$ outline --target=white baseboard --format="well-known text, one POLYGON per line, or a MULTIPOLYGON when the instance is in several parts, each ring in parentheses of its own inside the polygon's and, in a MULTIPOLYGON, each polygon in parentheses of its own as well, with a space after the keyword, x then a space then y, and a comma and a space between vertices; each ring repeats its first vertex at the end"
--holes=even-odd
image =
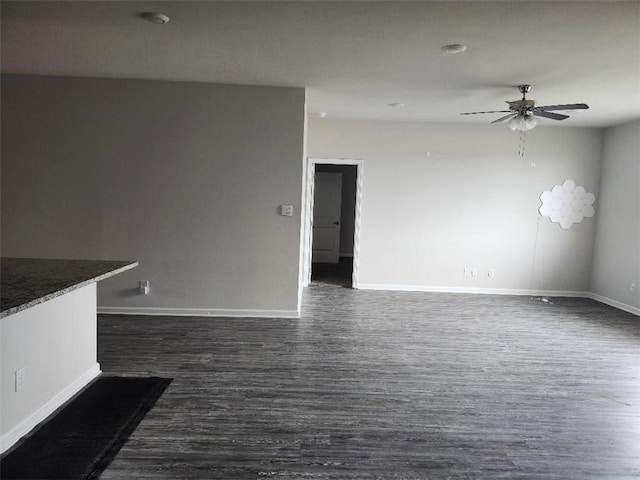
POLYGON ((101 373, 99 362, 97 363, 39 408, 23 420, 0 438, 0 453, 4 452, 10 448, 18 441, 44 420, 56 410, 64 404, 101 373))
POLYGON ((640 308, 629 305, 606 297, 593 293, 589 293, 589 298, 621 310, 631 313, 635 315, 640 316, 640 308))
POLYGON ((569 291, 539 290, 517 289, 491 288, 435 286, 411 285, 381 284, 365 284, 359 283, 357 289, 368 290, 405 291, 424 292, 457 293, 500 295, 540 296, 561 297, 569 297, 590 298, 589 292, 569 291))
MULTIPOLYGON (((579 291, 536 290, 520 289, 461 287, 436 286, 358 283, 352 288, 362 290, 379 290, 394 291, 455 293, 501 295, 561 297, 589 298, 630 313, 640 316, 640 309, 630 305, 589 292, 579 291)), ((247 318, 281 318, 296 319, 300 318, 300 310, 268 310, 246 309, 219 309, 185 308, 126 307, 97 307, 97 313, 102 314, 144 315, 155 316, 189 316, 247 318)))
MULTIPOLYGON (((621 302, 589 292, 579 291, 566 291, 494 288, 434 286, 386 284, 368 284, 359 283, 352 288, 362 290, 375 290, 421 292, 459 293, 476 294, 501 295, 535 296, 589 298, 630 313, 640 316, 640 308, 625 304, 621 302)), ((286 318, 295 319, 300 318, 300 311, 294 310, 227 309, 179 308, 130 307, 97 307, 97 314, 115 314, 161 316, 189 316, 216 317, 249 318, 286 318)))
POLYGON ((411 285, 383 284, 359 284, 353 288, 365 290, 376 290, 397 291, 420 292, 459 293, 476 294, 501 295, 560 297, 588 298, 636 315, 640 316, 640 308, 635 307, 591 292, 577 291, 532 290, 524 289, 510 289, 488 288, 464 287, 433 286, 411 285))
POLYGON ((97 314, 114 314, 137 315, 162 316, 191 316, 214 317, 255 318, 291 318, 296 319, 300 317, 300 313, 296 310, 269 310, 247 309, 217 309, 195 308, 166 308, 144 307, 97 307, 97 314))

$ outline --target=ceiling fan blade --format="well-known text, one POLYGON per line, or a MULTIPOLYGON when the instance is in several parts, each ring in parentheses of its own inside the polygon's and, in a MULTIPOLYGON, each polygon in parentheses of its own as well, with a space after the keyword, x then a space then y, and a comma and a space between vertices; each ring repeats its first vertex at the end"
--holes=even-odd
POLYGON ((540 106, 533 109, 537 111, 541 110, 545 111, 562 110, 568 110, 587 109, 590 107, 583 103, 578 104, 570 104, 558 105, 540 106))
POLYGON ((534 109, 533 114, 535 116, 548 118, 556 120, 563 120, 570 117, 567 115, 559 114, 545 111, 535 110, 534 109))
POLYGON ((462 113, 459 115, 467 115, 478 114, 497 113, 505 113, 512 112, 509 110, 505 110, 501 111, 491 111, 473 112, 468 112, 462 113))
POLYGON ((510 119, 515 117, 519 114, 517 113, 511 112, 510 114, 500 118, 491 122, 493 124, 502 122, 508 119, 510 119))

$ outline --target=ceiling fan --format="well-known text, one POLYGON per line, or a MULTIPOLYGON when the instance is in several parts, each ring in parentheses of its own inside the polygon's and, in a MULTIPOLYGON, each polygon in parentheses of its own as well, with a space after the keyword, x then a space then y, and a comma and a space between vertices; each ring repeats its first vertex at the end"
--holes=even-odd
POLYGON ((509 120, 507 125, 513 130, 525 131, 534 128, 537 123, 536 117, 542 117, 557 120, 563 120, 570 117, 568 115, 557 113, 553 111, 587 109, 590 107, 584 103, 574 104, 568 104, 541 106, 536 106, 535 100, 526 99, 526 95, 531 89, 531 85, 519 85, 518 88, 522 95, 522 100, 507 101, 510 110, 475 112, 460 113, 462 115, 485 114, 490 113, 508 113, 508 114, 490 123, 500 123, 509 120))

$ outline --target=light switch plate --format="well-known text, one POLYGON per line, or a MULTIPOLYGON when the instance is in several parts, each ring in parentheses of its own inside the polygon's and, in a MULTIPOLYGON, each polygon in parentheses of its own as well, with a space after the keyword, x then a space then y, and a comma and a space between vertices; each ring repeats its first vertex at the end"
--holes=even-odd
POLYGON ((280 208, 280 213, 282 216, 286 216, 290 217, 293 216, 293 206, 291 205, 281 205, 280 208))

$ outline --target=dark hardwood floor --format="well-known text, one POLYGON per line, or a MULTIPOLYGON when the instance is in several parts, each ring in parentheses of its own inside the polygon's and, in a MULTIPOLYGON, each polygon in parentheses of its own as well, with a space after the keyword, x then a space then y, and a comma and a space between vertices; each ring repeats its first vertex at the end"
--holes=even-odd
POLYGON ((302 319, 223 319, 180 317, 99 316, 99 360, 106 374, 166 376, 176 378, 100 478, 104 479, 253 479, 257 478, 310 479, 640 479, 640 318, 585 299, 554 299, 549 303, 526 297, 357 291, 345 288, 313 287, 306 289, 302 319))

